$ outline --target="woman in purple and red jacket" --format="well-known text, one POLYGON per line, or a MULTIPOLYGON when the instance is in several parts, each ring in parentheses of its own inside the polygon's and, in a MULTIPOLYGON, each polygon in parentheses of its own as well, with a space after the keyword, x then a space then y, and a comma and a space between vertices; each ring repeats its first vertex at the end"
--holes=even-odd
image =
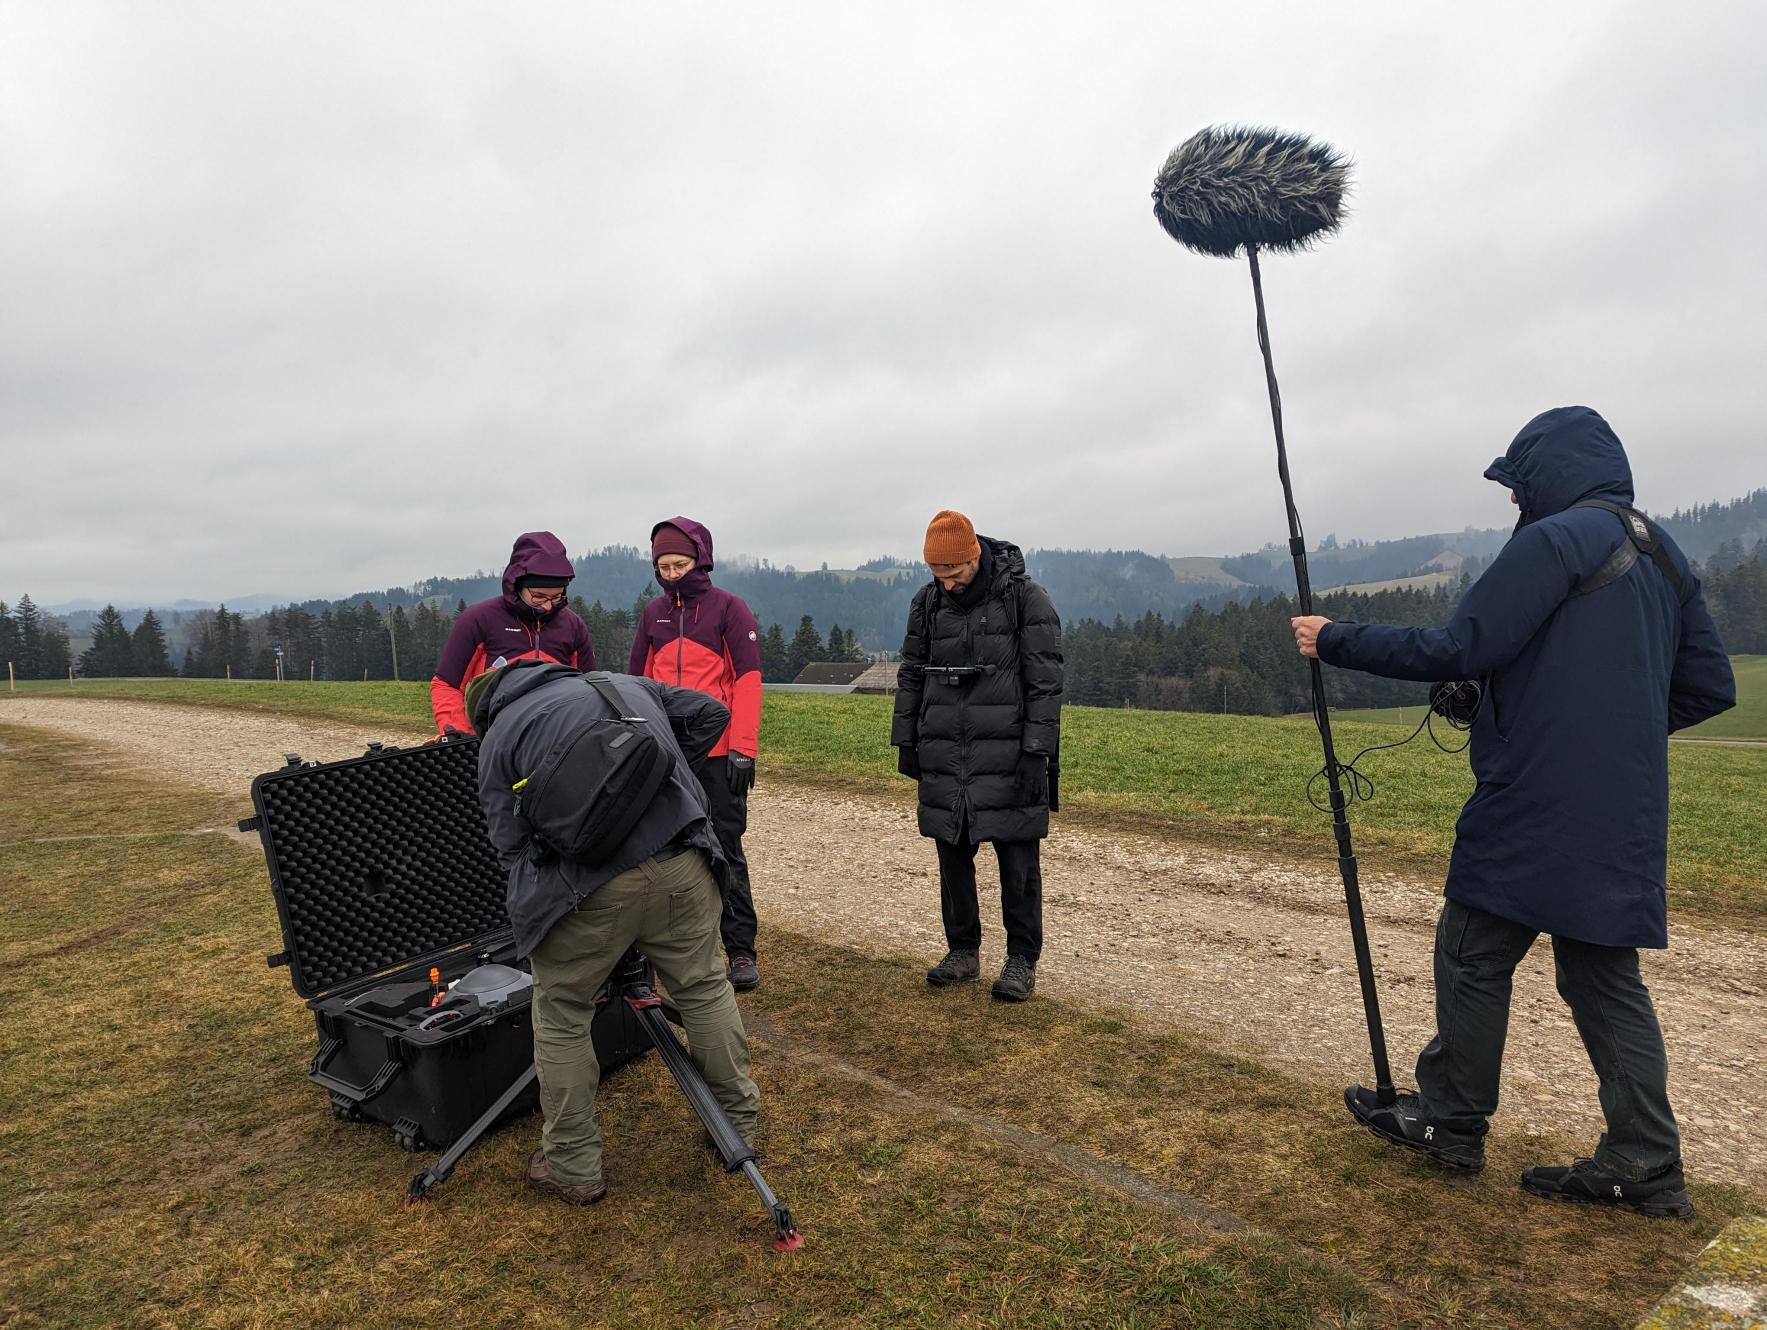
POLYGON ((731 712, 730 724, 703 766, 702 782, 729 870, 721 927, 733 987, 746 991, 759 985, 755 957, 756 916, 742 839, 747 823, 747 796, 754 783, 761 709, 760 655, 757 622, 742 598, 712 586, 713 548, 709 530, 691 518, 675 517, 657 524, 651 533, 652 559, 662 593, 646 606, 636 630, 628 673, 710 694, 731 712))
POLYGON ((439 735, 451 728, 465 735, 474 733, 463 699, 466 684, 485 671, 518 660, 534 658, 565 664, 586 671, 598 668, 587 625, 564 601, 575 570, 560 540, 547 531, 519 535, 503 575, 501 595, 468 606, 454 621, 431 682, 432 709, 439 735))

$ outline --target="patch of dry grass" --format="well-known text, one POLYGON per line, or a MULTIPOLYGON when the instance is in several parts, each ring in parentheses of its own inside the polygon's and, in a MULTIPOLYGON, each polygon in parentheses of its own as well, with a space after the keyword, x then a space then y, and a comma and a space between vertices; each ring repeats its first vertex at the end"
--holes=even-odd
POLYGON ((1498 1140, 1484 1177, 1450 1179, 1350 1128, 1331 1087, 1307 1085, 1178 1036, 1139 1033, 1124 1016, 1039 1000, 1020 1008, 990 1003, 981 989, 929 991, 914 963, 873 960, 799 936, 773 934, 767 985, 743 1003, 775 1037, 757 1039, 765 1170, 809 1235, 803 1252, 776 1256, 751 1191, 715 1166, 688 1108, 654 1058, 611 1075, 601 1102, 612 1196, 582 1212, 523 1190, 517 1176, 539 1130, 531 1116, 490 1137, 422 1209, 399 1204, 411 1175, 430 1158, 398 1152, 384 1127, 336 1122, 304 1075, 314 1027, 283 973, 262 965, 279 936, 261 862, 225 836, 181 834, 212 816, 203 798, 144 787, 96 764, 78 767, 80 798, 105 807, 118 838, 69 844, 20 838, 18 829, 55 824, 57 792, 23 780, 40 760, 80 755, 66 740, 0 751, 12 844, 0 846, 0 1005, 15 1015, 0 1046, 0 1323, 9 1326, 502 1326, 582 1327, 1019 1326, 1041 1327, 1590 1326, 1630 1324, 1746 1197, 1725 1188, 1696 1188, 1702 1218, 1686 1226, 1528 1203, 1512 1182, 1521 1164, 1569 1143, 1498 1140), (1187 1197, 1233 1222, 1185 1218, 1187 1197))

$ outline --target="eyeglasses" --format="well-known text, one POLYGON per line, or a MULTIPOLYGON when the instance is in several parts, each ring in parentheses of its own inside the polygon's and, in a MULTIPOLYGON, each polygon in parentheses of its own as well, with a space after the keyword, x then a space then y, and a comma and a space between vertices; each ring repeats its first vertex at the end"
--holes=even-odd
POLYGON ((682 575, 692 570, 696 565, 696 561, 690 558, 683 557, 665 557, 656 561, 655 565, 658 572, 664 575, 682 575))
POLYGON ((531 604, 537 607, 562 604, 567 598, 567 591, 561 588, 555 591, 547 591, 534 588, 524 588, 523 594, 531 604))

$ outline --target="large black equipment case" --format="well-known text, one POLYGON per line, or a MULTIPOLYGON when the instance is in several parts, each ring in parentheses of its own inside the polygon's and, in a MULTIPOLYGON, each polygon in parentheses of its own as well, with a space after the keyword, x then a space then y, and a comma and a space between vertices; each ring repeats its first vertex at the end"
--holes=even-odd
MULTIPOLYGON (((282 928, 283 950, 268 962, 289 967, 295 990, 315 1014, 319 1043, 308 1077, 329 1092, 334 1115, 387 1123, 404 1149, 445 1149, 526 1072, 532 1060, 531 990, 525 972, 503 976, 516 986, 482 1007, 477 999, 446 994, 447 986, 483 965, 518 967, 505 903, 505 876, 487 836, 477 789, 477 739, 453 739, 408 750, 373 745, 363 757, 320 765, 290 755, 287 767, 256 777, 250 791, 256 815, 240 828, 259 831, 282 928)), ((596 1055, 606 1072, 652 1046, 631 1008, 618 1000, 603 1005, 592 1026, 596 1055)), ((531 1084, 509 1107, 508 1117, 536 1106, 539 1091, 531 1084)))

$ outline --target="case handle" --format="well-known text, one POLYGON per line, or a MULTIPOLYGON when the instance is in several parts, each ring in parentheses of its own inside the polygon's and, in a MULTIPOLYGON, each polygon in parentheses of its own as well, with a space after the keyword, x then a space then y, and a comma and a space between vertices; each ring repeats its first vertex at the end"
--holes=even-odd
POLYGON ((366 1084, 357 1085, 326 1072, 324 1068, 336 1055, 343 1045, 340 1039, 325 1037, 309 1066, 309 1079, 329 1091, 346 1096, 357 1104, 369 1102, 383 1093, 404 1068, 397 1056, 389 1055, 387 1059, 366 1084))

